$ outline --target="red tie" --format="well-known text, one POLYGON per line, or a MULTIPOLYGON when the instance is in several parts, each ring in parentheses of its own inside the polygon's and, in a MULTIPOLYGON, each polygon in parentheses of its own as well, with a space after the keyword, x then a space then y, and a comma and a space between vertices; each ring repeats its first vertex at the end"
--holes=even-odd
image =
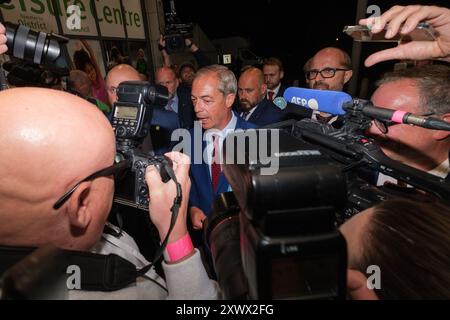
POLYGON ((274 91, 268 91, 268 97, 269 101, 273 102, 271 101, 273 101, 274 91))
POLYGON ((212 184, 213 192, 216 192, 218 185, 221 172, 220 155, 219 137, 215 135, 213 135, 213 144, 214 148, 212 156, 211 171, 212 184))

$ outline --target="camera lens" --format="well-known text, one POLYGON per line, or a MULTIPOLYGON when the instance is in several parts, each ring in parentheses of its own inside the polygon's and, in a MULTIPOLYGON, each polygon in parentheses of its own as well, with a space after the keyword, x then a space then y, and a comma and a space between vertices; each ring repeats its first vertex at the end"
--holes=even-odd
POLYGON ((143 88, 144 92, 143 97, 144 95, 144 99, 147 103, 152 104, 156 106, 164 106, 167 104, 169 97, 167 88, 163 86, 159 85, 149 85, 143 88))
POLYGON ((8 51, 8 53, 13 55, 14 57, 38 64, 44 64, 51 63, 57 60, 61 53, 61 49, 59 43, 55 39, 51 39, 46 33, 33 31, 25 26, 7 22, 5 23, 8 51))

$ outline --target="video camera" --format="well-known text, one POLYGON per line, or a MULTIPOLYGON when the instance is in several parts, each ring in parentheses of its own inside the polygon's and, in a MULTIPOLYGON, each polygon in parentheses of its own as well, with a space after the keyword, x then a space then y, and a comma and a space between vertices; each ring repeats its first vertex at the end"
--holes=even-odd
POLYGON ((171 166, 170 162, 167 158, 160 156, 155 156, 151 150, 151 143, 149 135, 153 108, 166 105, 168 100, 168 93, 167 88, 159 85, 154 85, 148 82, 138 81, 129 81, 121 83, 117 89, 118 101, 113 105, 111 123, 116 135, 117 157, 116 161, 129 160, 129 169, 121 179, 115 185, 115 196, 114 201, 121 204, 142 210, 148 211, 148 200, 149 194, 147 185, 145 181, 145 171, 147 166, 153 164, 157 168, 161 175, 164 182, 168 181, 170 178, 167 172, 167 166, 171 166))
POLYGON ((166 49, 168 54, 177 53, 181 52, 185 50, 185 39, 192 38, 193 36, 193 23, 180 23, 176 12, 175 5, 173 0, 171 0, 170 5, 171 9, 169 13, 166 14, 167 20, 165 27, 164 37, 166 44, 166 49))
POLYGON ((48 34, 31 30, 27 26, 5 22, 8 51, 5 53, 18 59, 4 64, 4 68, 9 72, 8 77, 8 81, 12 84, 18 86, 28 86, 51 87, 59 82, 60 78, 69 75, 68 64, 63 54, 63 47, 68 41, 68 39, 56 34, 48 34))
POLYGON ((267 142, 261 141, 265 129, 256 130, 258 142, 251 140, 239 154, 245 154, 245 161, 237 161, 235 141, 244 141, 248 136, 248 132, 237 132, 227 136, 224 145, 224 172, 234 193, 223 194, 215 200, 212 212, 205 223, 204 237, 211 251, 218 281, 227 299, 345 299, 347 255, 345 241, 336 227, 355 214, 386 199, 398 197, 412 198, 411 188, 376 187, 376 181, 369 181, 370 173, 381 172, 403 181, 446 202, 450 200, 450 184, 444 180, 402 164, 386 157, 374 140, 363 135, 373 119, 360 112, 365 100, 354 99, 345 106, 344 126, 340 129, 308 119, 297 121, 288 121, 274 125, 270 132, 279 135, 279 149, 269 146, 270 152, 259 152, 255 147, 267 146, 267 142), (275 159, 280 163, 278 173, 270 176, 262 174, 264 168, 275 159))
POLYGON ((269 134, 279 134, 279 151, 270 146, 268 156, 261 156, 259 151, 252 150, 252 146, 264 144, 265 129, 256 130, 257 141, 252 141, 245 146, 245 150, 240 149, 239 155, 245 154, 245 162, 230 157, 230 145, 234 150, 235 142, 242 141, 244 133, 234 133, 227 136, 224 151, 224 172, 232 188, 234 194, 224 194, 215 201, 212 212, 205 224, 205 238, 211 250, 219 283, 227 299, 318 299, 345 298, 345 293, 347 256, 345 240, 335 227, 335 212, 344 207, 347 193, 347 180, 339 165, 314 146, 296 139, 282 130, 275 129, 269 130, 269 134), (278 172, 274 175, 264 175, 263 170, 270 161, 276 160, 279 165, 278 172))

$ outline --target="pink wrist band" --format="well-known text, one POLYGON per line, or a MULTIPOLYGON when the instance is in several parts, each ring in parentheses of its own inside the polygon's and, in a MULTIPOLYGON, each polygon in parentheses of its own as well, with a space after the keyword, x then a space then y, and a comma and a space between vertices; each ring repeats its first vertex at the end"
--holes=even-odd
POLYGON ((164 254, 164 258, 167 262, 171 262, 179 260, 183 258, 192 252, 194 248, 190 237, 188 233, 187 234, 175 242, 167 244, 164 254))

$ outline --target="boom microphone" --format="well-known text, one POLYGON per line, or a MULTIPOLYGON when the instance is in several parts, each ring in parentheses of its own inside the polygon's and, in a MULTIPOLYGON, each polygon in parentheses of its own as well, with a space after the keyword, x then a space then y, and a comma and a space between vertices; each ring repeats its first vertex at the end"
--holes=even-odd
MULTIPOLYGON (((370 117, 370 118, 407 124, 414 125, 430 129, 450 131, 450 123, 444 121, 437 118, 417 115, 415 115, 409 112, 398 110, 394 110, 373 106, 363 106, 361 110, 363 114, 370 117)), ((344 106, 344 110, 348 110, 350 106, 344 106)))
POLYGON ((390 109, 374 106, 370 103, 359 103, 365 100, 354 99, 348 94, 343 92, 322 90, 307 89, 303 88, 291 87, 284 92, 284 98, 289 102, 311 109, 336 115, 344 115, 347 111, 356 112, 360 112, 364 115, 373 119, 381 120, 414 125, 435 130, 443 130, 450 131, 450 123, 437 118, 415 115, 409 112, 390 109))

